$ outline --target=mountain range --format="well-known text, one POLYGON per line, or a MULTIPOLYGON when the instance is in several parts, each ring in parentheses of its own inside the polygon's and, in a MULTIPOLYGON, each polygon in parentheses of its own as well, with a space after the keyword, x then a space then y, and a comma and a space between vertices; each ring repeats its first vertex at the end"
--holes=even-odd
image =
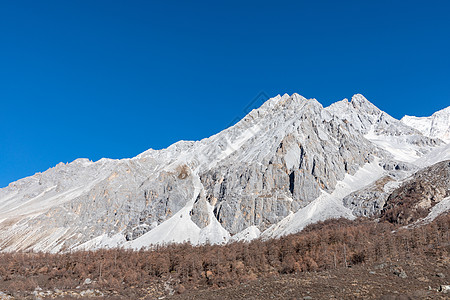
POLYGON ((198 141, 180 141, 163 150, 148 150, 133 158, 117 160, 103 158, 95 162, 81 158, 67 164, 61 163, 46 171, 17 181, 0 190, 0 251, 39 251, 50 252, 117 247, 139 249, 159 244, 189 242, 193 244, 222 243, 259 238, 268 239, 300 231, 308 224, 331 218, 372 217, 409 226, 429 221, 450 208, 450 106, 427 117, 404 116, 400 121, 380 110, 360 94, 325 107, 314 99, 307 99, 297 94, 285 95, 269 99, 260 107, 253 110, 233 126, 211 137, 198 141))

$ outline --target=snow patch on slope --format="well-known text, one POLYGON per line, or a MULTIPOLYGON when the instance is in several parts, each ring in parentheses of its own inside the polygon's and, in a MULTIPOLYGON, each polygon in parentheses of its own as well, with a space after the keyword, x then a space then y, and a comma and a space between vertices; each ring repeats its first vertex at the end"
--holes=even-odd
POLYGON ((450 143, 439 147, 435 149, 426 155, 414 162, 414 164, 415 164, 422 167, 426 167, 445 160, 450 160, 450 143))
POLYGON ((194 245, 209 243, 210 244, 219 244, 226 243, 229 239, 230 235, 228 231, 225 230, 214 216, 212 206, 208 204, 208 207, 210 219, 210 224, 201 230, 191 219, 190 214, 194 203, 203 187, 197 174, 195 175, 193 180, 195 189, 194 190, 194 195, 184 208, 181 209, 170 218, 145 234, 135 240, 122 244, 126 248, 139 249, 148 247, 154 245, 161 245, 173 243, 179 243, 188 242, 194 245))
POLYGON ((450 197, 448 197, 441 200, 441 201, 432 208, 428 216, 424 218, 423 222, 424 221, 428 223, 432 221, 440 215, 450 210, 450 197))
POLYGON ((248 242, 255 239, 259 238, 261 234, 260 230, 255 226, 253 225, 251 226, 250 226, 238 233, 231 237, 230 241, 244 241, 248 242))
POLYGON ((194 244, 198 244, 199 241, 200 229, 189 217, 189 213, 192 208, 191 204, 186 206, 175 214, 168 220, 164 222, 140 237, 124 245, 127 248, 138 249, 147 247, 151 245, 188 242, 194 244))
POLYGON ((426 217, 419 220, 412 224, 405 226, 405 228, 408 228, 422 225, 430 223, 435 219, 441 215, 448 212, 450 209, 450 197, 448 197, 441 200, 441 201, 431 208, 430 212, 426 217))
POLYGON ((119 246, 125 244, 126 240, 123 234, 116 234, 110 237, 105 233, 76 247, 75 247, 71 249, 75 251, 82 250, 96 250, 105 248, 108 249, 115 248, 119 246))
POLYGON ((198 244, 201 229, 191 220, 190 215, 193 205, 200 192, 203 187, 198 176, 193 176, 194 190, 193 196, 188 202, 185 207, 176 212, 173 216, 156 227, 138 238, 130 242, 128 242, 124 245, 126 248, 139 249, 147 247, 151 245, 188 242, 194 244, 198 244))
POLYGON ((224 229, 217 219, 214 215, 213 211, 214 207, 208 203, 207 204, 210 223, 204 228, 200 231, 199 240, 198 239, 199 244, 221 244, 226 243, 230 239, 230 235, 228 231, 224 229))
POLYGON ((419 155, 421 148, 408 142, 408 136, 395 136, 377 135, 371 129, 364 137, 373 143, 392 154, 395 159, 400 161, 407 162, 413 162, 420 158, 420 155, 419 155))

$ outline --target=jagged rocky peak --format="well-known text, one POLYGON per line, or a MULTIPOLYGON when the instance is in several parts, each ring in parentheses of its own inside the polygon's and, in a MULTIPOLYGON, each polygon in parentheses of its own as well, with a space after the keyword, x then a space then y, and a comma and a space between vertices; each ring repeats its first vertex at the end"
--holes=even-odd
POLYGON ((450 106, 448 107, 436 112, 429 117, 418 117, 405 115, 401 120, 403 123, 420 131, 423 135, 434 138, 438 138, 442 140, 447 143, 450 143, 450 106))
POLYGON ((272 109, 267 118, 260 119, 258 123, 259 129, 241 148, 219 163, 215 167, 200 174, 205 191, 205 198, 211 200, 210 204, 214 206, 215 216, 226 230, 233 234, 240 232, 249 226, 255 226, 262 231, 300 208, 305 206, 319 196, 322 191, 332 191, 338 181, 343 179, 346 173, 352 174, 363 165, 372 160, 378 150, 358 132, 350 132, 346 123, 325 111, 320 103, 313 99, 309 100, 296 95, 291 96, 285 95, 274 102, 270 101, 272 109))
POLYGON ((295 93, 291 95, 286 94, 285 93, 277 103, 278 109, 285 109, 302 108, 305 104, 314 105, 312 106, 319 104, 316 99, 308 99, 296 93, 295 93))
POLYGON ((256 118, 266 117, 270 118, 273 113, 283 111, 281 112, 290 113, 286 110, 290 110, 290 112, 297 111, 303 108, 305 104, 310 103, 310 105, 321 105, 314 99, 308 99, 296 93, 292 94, 293 95, 285 94, 282 96, 278 95, 265 101, 259 108, 254 109, 238 123, 247 122, 256 118))
POLYGON ((412 128, 402 123, 388 114, 382 111, 365 98, 362 94, 355 94, 350 102, 346 99, 332 104, 328 107, 326 109, 336 115, 346 120, 357 130, 365 135, 371 133, 377 135, 386 135, 393 136, 418 134, 419 132, 412 128))
POLYGON ((356 109, 361 112, 365 112, 370 114, 373 115, 377 115, 381 113, 381 110, 378 108, 368 100, 361 94, 355 94, 352 98, 350 104, 356 109))

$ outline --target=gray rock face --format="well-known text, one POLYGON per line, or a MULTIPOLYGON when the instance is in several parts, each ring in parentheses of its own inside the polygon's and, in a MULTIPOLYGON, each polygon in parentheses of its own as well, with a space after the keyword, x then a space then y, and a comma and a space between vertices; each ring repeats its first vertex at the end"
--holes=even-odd
POLYGON ((362 216, 369 217, 381 214, 383 218, 386 218, 393 222, 398 219, 401 219, 403 223, 407 224, 421 217, 425 217, 432 207, 450 195, 450 161, 446 161, 440 162, 428 167, 421 169, 408 178, 403 178, 402 174, 411 174, 403 172, 417 170, 417 168, 408 164, 397 164, 390 161, 384 163, 383 167, 389 171, 388 175, 383 177, 366 187, 350 194, 343 198, 343 204, 352 210, 355 216, 362 216))
POLYGON ((386 172, 386 175, 376 180, 367 186, 344 197, 343 202, 344 206, 352 210, 353 214, 356 216, 370 217, 378 215, 382 211, 387 199, 394 190, 401 184, 403 180, 411 174, 411 172, 415 171, 419 168, 411 163, 400 162, 388 159, 381 162, 380 164, 386 172))
POLYGON ((357 215, 369 215, 379 211, 385 201, 387 181, 402 179, 416 167, 410 161, 399 161, 384 143, 392 141, 405 147, 412 147, 413 151, 401 153, 402 157, 411 152, 414 159, 430 151, 442 141, 423 136, 420 132, 396 120, 380 110, 360 95, 355 95, 350 103, 345 100, 324 108, 314 99, 308 100, 296 94, 273 97, 235 125, 209 138, 194 142, 182 141, 162 150, 148 150, 132 159, 114 160, 103 159, 94 163, 82 158, 69 164, 60 164, 46 171, 13 183, 0 191, 0 251, 29 250, 56 252, 81 247, 92 249, 98 247, 125 246, 138 241, 146 241, 138 244, 184 241, 186 237, 198 242, 205 240, 223 242, 233 235, 251 227, 253 232, 261 232, 279 223, 292 213, 306 207, 324 193, 331 194, 347 174, 353 175, 362 166, 378 157, 384 165, 386 176, 369 186, 346 197, 343 203, 357 215))
POLYGON ((190 211, 190 215, 193 222, 200 228, 204 228, 209 225, 211 221, 210 218, 208 211, 208 207, 207 200, 204 194, 203 190, 199 195, 194 203, 192 210, 190 211))
MULTIPOLYGON (((215 215, 225 229, 234 234, 241 231, 249 226, 256 225, 261 231, 314 200, 323 191, 332 191, 338 180, 342 180, 346 173, 353 174, 360 166, 372 160, 377 149, 340 119, 328 113, 315 101, 303 99, 287 98, 285 103, 296 113, 296 117, 288 113, 292 110, 273 110, 273 120, 285 123, 283 135, 276 142, 274 149, 261 159, 249 162, 236 157, 231 157, 216 167, 200 175, 205 191, 207 199, 211 199, 215 215)), ((271 135, 270 129, 276 126, 269 123, 266 130, 261 130, 262 134, 253 137, 253 143, 263 145, 267 135, 271 135)))
POLYGON ((389 192, 386 188, 386 184, 394 182, 393 178, 389 176, 385 176, 383 177, 367 187, 358 191, 354 192, 343 198, 343 202, 346 207, 350 208, 355 216, 360 216, 369 217, 373 216, 377 214, 382 210, 388 196, 389 196, 389 192))
MULTIPOLYGON (((150 178, 143 182, 139 187, 139 191, 129 209, 134 209, 139 213, 139 217, 129 220, 127 227, 127 232, 136 226, 147 225, 149 229, 161 223, 172 216, 176 212, 185 206, 186 200, 192 198, 194 193, 194 187, 192 183, 191 172, 190 168, 186 165, 179 165, 173 172, 163 171, 159 173, 155 180, 150 178)), ((133 235, 131 239, 138 237, 133 235)))

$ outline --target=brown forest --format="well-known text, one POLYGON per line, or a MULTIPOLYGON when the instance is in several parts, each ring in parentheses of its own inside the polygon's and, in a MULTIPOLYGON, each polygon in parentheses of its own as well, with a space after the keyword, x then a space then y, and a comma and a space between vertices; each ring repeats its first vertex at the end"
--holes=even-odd
POLYGON ((311 225, 301 232, 278 239, 265 241, 255 240, 249 243, 237 242, 221 246, 217 245, 193 246, 189 244, 171 245, 156 248, 152 250, 130 251, 121 249, 77 252, 61 254, 31 253, 0 253, 0 290, 20 297, 28 294, 36 288, 69 290, 79 288, 87 278, 92 280, 91 287, 131 297, 142 296, 142 291, 150 286, 162 293, 168 290, 163 288, 169 284, 173 290, 179 293, 195 289, 211 289, 230 286, 239 283, 252 281, 258 278, 305 272, 312 272, 340 268, 348 268, 356 265, 400 259, 419 259, 423 257, 437 259, 447 259, 450 250, 449 237, 450 214, 441 216, 429 224, 418 227, 406 229, 387 222, 377 222, 366 219, 351 221, 343 219, 331 220, 311 225))

